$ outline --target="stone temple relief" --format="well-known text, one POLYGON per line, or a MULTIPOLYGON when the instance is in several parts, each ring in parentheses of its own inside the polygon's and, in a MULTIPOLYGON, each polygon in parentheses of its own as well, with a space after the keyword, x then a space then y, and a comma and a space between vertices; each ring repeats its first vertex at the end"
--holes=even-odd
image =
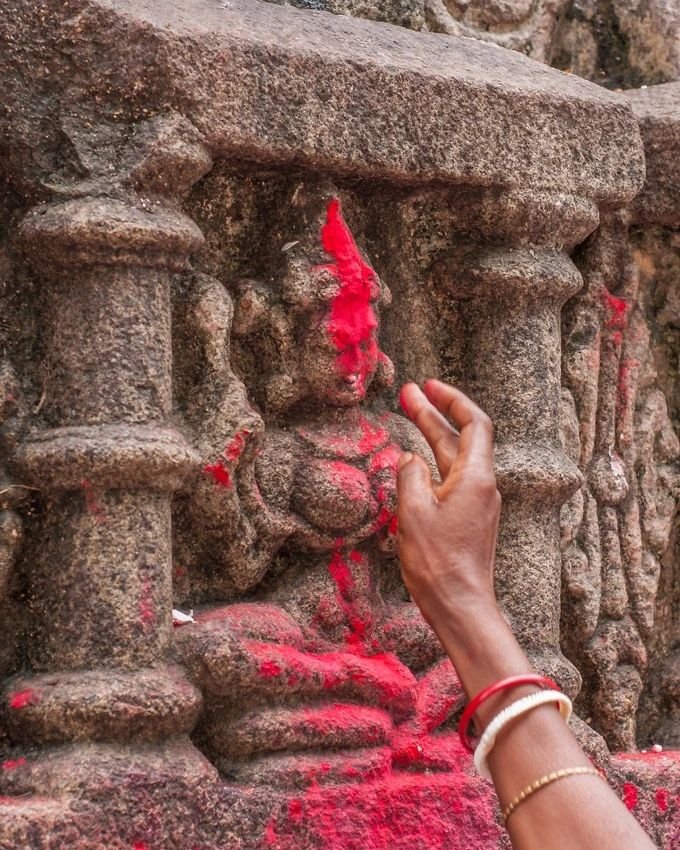
POLYGON ((559 19, 567 7, 569 0, 491 0, 427 0, 428 23, 431 30, 456 36, 473 37, 492 42, 506 48, 522 51, 536 60, 550 63, 553 49, 553 43, 559 19))
MULTIPOLYGON (((562 509, 563 581, 562 639, 566 654, 576 662, 584 677, 581 712, 605 738, 613 750, 635 749, 637 707, 648 671, 648 649, 654 642, 656 599, 664 562, 669 570, 668 553, 678 500, 680 447, 657 374, 645 309, 647 296, 629 244, 627 215, 618 214, 607 217, 579 255, 586 287, 568 303, 564 313, 563 380, 563 435, 566 451, 584 472, 585 484, 562 509)), ((646 729, 660 745, 677 743, 669 728, 659 741, 657 730, 646 729)))
POLYGON ((206 711, 195 738, 225 776, 240 782, 298 786, 317 782, 361 780, 390 773, 393 764, 415 770, 453 767, 460 755, 455 735, 430 736, 458 706, 462 695, 450 664, 402 586, 396 556, 396 462, 402 448, 430 454, 411 422, 366 399, 369 391, 391 386, 394 367, 379 347, 379 313, 390 302, 390 292, 363 256, 343 216, 340 202, 332 187, 299 186, 292 197, 305 225, 283 246, 281 268, 268 280, 240 280, 227 289, 214 278, 196 274, 180 294, 179 314, 188 332, 200 340, 199 379, 187 396, 186 409, 202 459, 202 473, 188 494, 177 502, 179 585, 187 599, 209 603, 196 614, 197 625, 176 630, 177 654, 204 695, 206 711), (246 384, 232 372, 232 355, 246 384))

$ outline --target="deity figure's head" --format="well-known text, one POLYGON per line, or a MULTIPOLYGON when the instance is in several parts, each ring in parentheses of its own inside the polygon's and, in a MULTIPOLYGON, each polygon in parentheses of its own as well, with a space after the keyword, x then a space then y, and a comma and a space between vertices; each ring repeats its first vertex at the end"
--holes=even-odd
POLYGON ((360 404, 374 379, 389 385, 393 377, 393 365, 378 346, 379 308, 392 300, 389 291, 362 255, 342 215, 339 198, 333 196, 326 205, 324 222, 311 236, 311 246, 299 240, 287 250, 286 269, 280 280, 267 284, 250 281, 241 282, 235 301, 234 334, 244 340, 259 371, 267 370, 264 405, 273 411, 282 412, 304 399, 338 408, 360 404))

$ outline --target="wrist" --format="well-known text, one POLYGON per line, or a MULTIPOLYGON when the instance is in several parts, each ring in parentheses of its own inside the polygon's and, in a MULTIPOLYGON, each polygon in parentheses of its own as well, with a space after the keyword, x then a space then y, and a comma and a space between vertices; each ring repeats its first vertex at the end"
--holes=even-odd
POLYGON ((465 645, 470 641, 474 641, 477 634, 491 623, 504 624, 507 628, 507 623, 492 592, 481 590, 436 592, 431 590, 427 598, 420 598, 419 604, 424 615, 442 641, 444 633, 450 639, 454 639, 458 645, 465 645))

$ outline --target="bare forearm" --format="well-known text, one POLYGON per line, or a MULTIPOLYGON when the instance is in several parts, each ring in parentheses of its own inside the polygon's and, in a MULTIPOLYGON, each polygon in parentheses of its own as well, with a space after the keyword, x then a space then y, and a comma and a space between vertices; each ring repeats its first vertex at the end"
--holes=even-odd
MULTIPOLYGON (((435 485, 423 459, 406 452, 399 461, 399 548, 404 580, 414 600, 437 633, 470 698, 498 680, 532 672, 527 659, 496 604, 493 587, 493 566, 501 504, 493 468, 493 430, 489 418, 457 389, 432 379, 421 389, 411 383, 402 388, 402 406, 426 438, 434 454, 442 482, 435 485)), ((599 776, 592 774, 589 761, 552 704, 524 705, 510 711, 529 709, 514 719, 502 716, 495 745, 479 752, 487 752, 491 775, 504 809, 523 790, 545 776, 545 784, 521 802, 506 820, 515 850, 650 850, 654 846, 631 815, 599 776), (577 771, 568 775, 553 773, 566 770, 577 771)), ((483 702, 477 711, 476 720, 482 730, 503 708, 537 689, 515 687, 483 702)))
MULTIPOLYGON (((602 779, 591 774, 564 778, 547 786, 524 801, 508 819, 508 828, 515 850, 590 850, 621 850, 648 850, 654 846, 641 828, 602 779)), ((468 695, 472 696, 499 679, 532 671, 530 663, 494 602, 486 600, 477 604, 469 604, 463 612, 455 605, 445 603, 430 619, 454 665, 468 695)), ((546 704, 520 717, 502 731, 489 757, 489 765, 502 809, 522 790, 541 777, 563 768, 592 766, 589 760, 553 706, 546 704)), ((476 717, 482 729, 504 706, 537 689, 526 686, 484 702, 476 717)))

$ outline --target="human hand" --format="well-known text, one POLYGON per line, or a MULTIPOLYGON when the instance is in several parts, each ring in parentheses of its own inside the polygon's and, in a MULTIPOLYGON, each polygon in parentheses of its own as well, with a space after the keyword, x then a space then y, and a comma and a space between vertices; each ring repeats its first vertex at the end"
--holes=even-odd
POLYGON ((406 413, 423 434, 432 449, 441 478, 441 484, 435 484, 426 462, 418 455, 406 451, 400 458, 398 476, 398 505, 399 551, 405 585, 425 617, 435 629, 440 618, 466 614, 489 605, 495 608, 493 569, 501 502, 493 470, 493 431, 490 419, 460 391, 437 380, 428 380, 422 390, 415 384, 407 384, 402 388, 401 403, 406 413))

